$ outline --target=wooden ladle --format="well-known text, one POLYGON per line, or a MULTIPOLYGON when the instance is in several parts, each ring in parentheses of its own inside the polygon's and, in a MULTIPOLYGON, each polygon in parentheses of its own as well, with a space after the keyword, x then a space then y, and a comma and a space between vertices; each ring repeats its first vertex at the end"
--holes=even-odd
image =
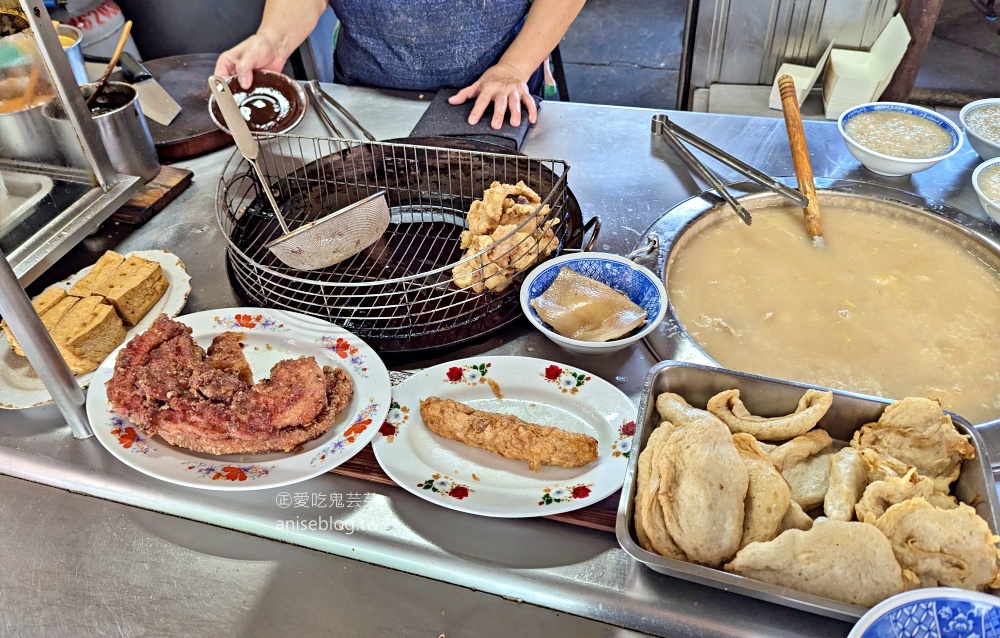
POLYGON ((799 190, 808 198, 808 206, 802 209, 807 231, 814 244, 823 245, 823 235, 818 198, 816 192, 812 168, 794 81, 790 75, 784 75, 778 78, 778 83, 783 113, 799 190))

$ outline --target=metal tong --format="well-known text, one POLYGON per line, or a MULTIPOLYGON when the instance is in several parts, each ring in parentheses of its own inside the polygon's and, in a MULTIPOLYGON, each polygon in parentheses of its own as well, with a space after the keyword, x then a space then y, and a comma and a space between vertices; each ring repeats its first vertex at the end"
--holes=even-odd
POLYGON ((734 210, 748 226, 753 220, 750 214, 743 206, 726 188, 720 178, 707 167, 683 144, 682 140, 736 171, 803 208, 807 206, 809 201, 806 195, 779 182, 761 171, 729 154, 672 122, 665 114, 655 114, 652 123, 652 132, 665 138, 689 168, 706 180, 734 210))
POLYGON ((345 138, 342 132, 338 129, 324 109, 319 103, 321 100, 325 100, 358 128, 369 141, 377 141, 375 137, 344 107, 335 99, 322 89, 318 81, 312 80, 305 83, 308 89, 312 95, 317 106, 316 110, 320 117, 328 128, 338 137, 345 138))

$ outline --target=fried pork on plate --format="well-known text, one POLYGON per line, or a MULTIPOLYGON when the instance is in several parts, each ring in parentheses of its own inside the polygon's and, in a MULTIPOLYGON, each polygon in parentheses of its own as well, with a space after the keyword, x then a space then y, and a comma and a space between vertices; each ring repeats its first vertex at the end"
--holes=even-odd
POLYGON ((527 462, 531 470, 538 471, 543 464, 569 468, 581 467, 598 459, 597 440, 586 434, 570 432, 557 428, 529 423, 513 415, 476 410, 469 406, 452 400, 430 397, 420 402, 420 414, 428 428, 435 434, 489 451, 503 457, 527 462))
POLYGON ((207 354, 193 341, 190 327, 161 315, 148 330, 133 339, 119 353, 112 378, 107 383, 108 400, 114 410, 150 435, 159 435, 170 444, 209 454, 249 454, 280 451, 287 452, 329 430, 335 422, 337 414, 347 406, 353 393, 352 381, 343 369, 319 366, 312 356, 279 361, 271 370, 271 376, 251 386, 246 381, 251 378, 249 366, 239 346, 239 336, 234 333, 225 333, 216 337, 207 354))

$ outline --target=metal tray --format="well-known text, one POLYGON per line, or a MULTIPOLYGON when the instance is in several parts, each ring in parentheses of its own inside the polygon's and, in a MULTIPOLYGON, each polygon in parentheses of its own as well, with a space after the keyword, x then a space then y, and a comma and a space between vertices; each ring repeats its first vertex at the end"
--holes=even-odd
POLYGON ((35 211, 39 202, 53 190, 54 182, 49 176, 16 172, 0 171, 0 179, 6 187, 7 193, 6 197, 0 192, 0 237, 4 236, 28 216, 35 211))
MULTIPOLYGON (((619 544, 630 556, 660 573, 840 620, 854 622, 866 612, 865 608, 758 581, 718 569, 663 557, 645 550, 638 544, 632 524, 637 472, 637 460, 651 432, 660 423, 655 408, 655 398, 661 393, 669 391, 682 395, 692 406, 704 408, 709 398, 720 392, 734 388, 741 390, 741 398, 753 414, 781 415, 793 412, 802 393, 816 386, 767 378, 698 364, 670 360, 659 363, 650 370, 641 395, 639 419, 616 520, 616 533, 619 544)), ((977 430, 960 416, 951 415, 959 432, 970 436, 976 452, 975 460, 964 461, 960 478, 953 486, 952 493, 961 501, 974 506, 979 515, 985 519, 995 534, 1000 530, 1000 506, 985 443, 977 430)), ((818 425, 836 439, 848 442, 856 430, 866 423, 876 421, 891 401, 834 389, 834 399, 831 408, 818 425)))

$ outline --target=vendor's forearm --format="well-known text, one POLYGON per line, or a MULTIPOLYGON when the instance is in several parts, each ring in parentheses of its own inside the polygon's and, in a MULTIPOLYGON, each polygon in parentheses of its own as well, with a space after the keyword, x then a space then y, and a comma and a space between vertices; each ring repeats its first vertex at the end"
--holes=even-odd
POLYGON ((318 23, 320 17, 328 5, 326 0, 266 0, 262 21, 257 33, 268 37, 277 45, 282 56, 287 58, 307 39, 318 23))
POLYGON ((528 14, 523 28, 501 58, 500 62, 509 64, 520 71, 526 82, 559 43, 585 3, 585 0, 534 0, 528 14))

